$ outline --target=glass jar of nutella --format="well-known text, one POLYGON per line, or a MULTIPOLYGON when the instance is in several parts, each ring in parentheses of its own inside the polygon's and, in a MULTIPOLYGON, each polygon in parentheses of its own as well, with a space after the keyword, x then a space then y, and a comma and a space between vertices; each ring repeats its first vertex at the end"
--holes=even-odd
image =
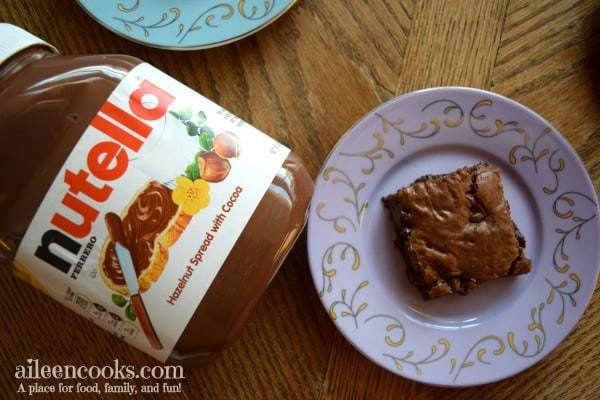
POLYGON ((295 153, 230 113, 142 60, 123 55, 63 56, 47 43, 12 25, 0 23, 0 188, 0 262, 13 265, 19 276, 58 301, 161 361, 190 365, 205 360, 236 337, 303 228, 314 183, 295 153))

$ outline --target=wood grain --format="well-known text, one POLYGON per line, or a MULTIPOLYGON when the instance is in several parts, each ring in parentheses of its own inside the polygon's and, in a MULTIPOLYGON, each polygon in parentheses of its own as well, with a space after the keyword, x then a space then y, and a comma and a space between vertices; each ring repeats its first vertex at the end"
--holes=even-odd
MULTIPOLYGON (((439 85, 462 85, 489 89, 516 99, 544 116, 576 147, 599 190, 600 184, 600 5, 597 1, 434 0, 430 1, 394 0, 303 0, 273 25, 255 35, 225 47, 196 52, 174 52, 152 49, 124 40, 93 22, 72 0, 0 0, 0 20, 14 23, 55 44, 65 54, 126 53, 142 58, 228 108, 291 147, 303 158, 314 177, 331 148, 354 122, 378 104, 407 91, 439 85)), ((251 319, 242 338, 206 367, 186 371, 183 398, 231 399, 236 398, 316 398, 507 399, 595 399, 600 391, 599 350, 600 293, 597 289, 589 307, 573 333, 545 359, 526 372, 494 384, 464 389, 443 389, 416 383, 396 376, 369 362, 342 338, 324 312, 310 279, 304 235, 291 253, 251 319)), ((110 365, 115 358, 128 365, 155 365, 154 361, 36 292, 4 269, 0 272, 4 287, 0 294, 0 363, 0 392, 11 398, 15 393, 14 367, 29 358, 37 358, 48 364, 110 365)), ((78 397, 61 395, 61 399, 78 397)))
POLYGON ((508 1, 504 0, 481 2, 483 1, 426 1, 418 3, 411 29, 401 72, 396 87, 396 95, 426 87, 439 86, 468 86, 487 88, 490 83, 508 1))

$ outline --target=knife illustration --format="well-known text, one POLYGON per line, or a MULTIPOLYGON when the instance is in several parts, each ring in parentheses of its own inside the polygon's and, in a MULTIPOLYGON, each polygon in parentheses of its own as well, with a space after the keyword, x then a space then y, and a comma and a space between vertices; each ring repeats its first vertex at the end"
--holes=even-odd
POLYGON ((105 215, 105 222, 109 232, 115 244, 115 249, 119 262, 130 296, 130 301, 133 306, 140 323, 142 329, 152 347, 157 350, 163 349, 163 347, 150 319, 139 290, 139 284, 132 257, 126 243, 121 220, 117 214, 110 212, 105 215))

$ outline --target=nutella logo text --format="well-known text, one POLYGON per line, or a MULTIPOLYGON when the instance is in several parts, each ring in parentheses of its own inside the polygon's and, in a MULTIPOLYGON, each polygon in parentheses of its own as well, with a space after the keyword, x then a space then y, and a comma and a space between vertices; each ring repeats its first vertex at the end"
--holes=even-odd
POLYGON ((35 256, 67 275, 73 264, 70 259, 78 255, 82 247, 80 240, 90 235, 92 228, 100 213, 97 205, 106 202, 114 191, 110 183, 119 179, 126 173, 129 163, 128 151, 136 153, 141 149, 145 140, 152 134, 153 128, 146 122, 158 120, 164 116, 176 98, 147 80, 143 80, 139 86, 129 94, 128 104, 131 111, 127 111, 108 101, 104 103, 98 113, 91 122, 91 126, 105 135, 107 139, 95 143, 87 152, 85 169, 73 170, 67 168, 62 179, 67 186, 67 190, 56 212, 49 221, 54 228, 48 230, 41 236, 40 243, 35 252, 35 256), (147 103, 152 103, 152 107, 147 107, 147 103))

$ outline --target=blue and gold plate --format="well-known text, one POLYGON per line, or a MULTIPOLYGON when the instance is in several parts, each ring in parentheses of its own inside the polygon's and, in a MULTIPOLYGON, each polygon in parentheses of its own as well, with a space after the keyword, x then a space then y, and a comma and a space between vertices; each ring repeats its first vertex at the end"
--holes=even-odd
POLYGON ((150 46, 178 50, 191 50, 208 48, 223 45, 240 39, 256 32, 274 21, 290 8, 297 0, 77 0, 82 7, 96 20, 110 30, 133 41, 150 46))

